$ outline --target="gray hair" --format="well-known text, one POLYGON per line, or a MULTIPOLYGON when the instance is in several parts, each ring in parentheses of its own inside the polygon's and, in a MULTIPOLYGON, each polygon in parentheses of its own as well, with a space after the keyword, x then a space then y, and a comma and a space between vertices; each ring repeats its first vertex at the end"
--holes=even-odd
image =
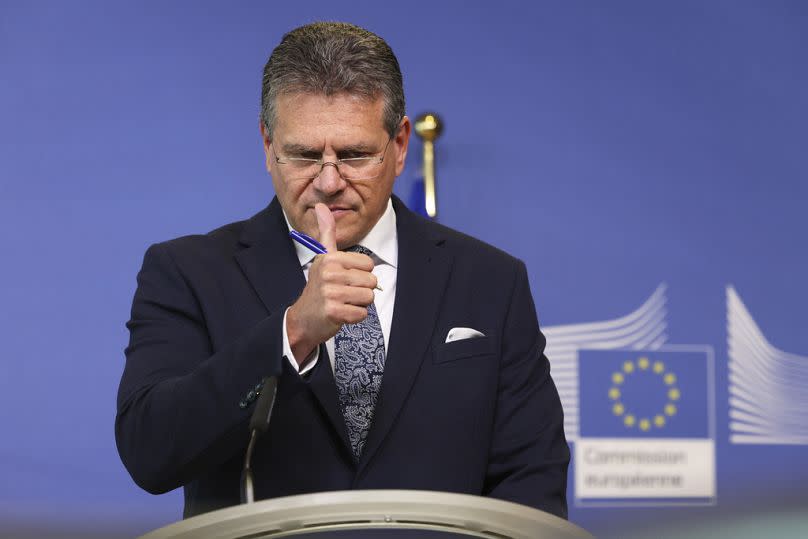
POLYGON ((268 135, 272 135, 276 114, 277 97, 282 94, 311 93, 329 96, 345 92, 372 100, 382 96, 384 103, 383 123, 387 132, 393 138, 404 115, 405 105, 402 77, 398 61, 389 45, 378 35, 355 25, 337 22, 317 22, 296 28, 285 35, 270 56, 264 68, 261 99, 261 120, 268 135))

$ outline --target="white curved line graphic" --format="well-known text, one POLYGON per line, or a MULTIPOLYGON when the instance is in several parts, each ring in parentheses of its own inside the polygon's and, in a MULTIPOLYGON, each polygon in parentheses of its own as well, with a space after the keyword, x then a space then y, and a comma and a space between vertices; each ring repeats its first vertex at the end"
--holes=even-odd
POLYGON ((808 357, 785 352, 776 348, 769 343, 747 309, 734 287, 730 285, 727 289, 727 320, 729 371, 729 392, 730 442, 737 444, 789 444, 808 445, 808 390, 808 357))
POLYGON ((547 339, 546 354, 551 363, 553 379, 556 383, 565 415, 565 431, 568 441, 575 441, 579 436, 578 352, 581 349, 621 349, 654 350, 660 348, 667 340, 666 284, 662 283, 640 307, 628 315, 612 320, 596 322, 543 327, 543 331, 547 339))

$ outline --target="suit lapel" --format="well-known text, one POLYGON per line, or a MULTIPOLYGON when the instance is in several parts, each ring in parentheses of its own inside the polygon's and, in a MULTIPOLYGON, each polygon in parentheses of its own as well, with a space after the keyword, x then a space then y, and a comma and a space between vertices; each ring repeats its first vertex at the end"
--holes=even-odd
POLYGON ((399 253, 395 305, 381 389, 367 441, 359 465, 357 478, 379 448, 401 409, 414 382, 430 342, 451 268, 451 258, 442 247, 443 239, 429 233, 435 229, 424 227, 418 217, 403 206, 397 198, 393 197, 396 214, 399 253))
POLYGON ((300 294, 305 284, 305 278, 293 246, 288 236, 287 228, 279 202, 274 198, 268 208, 255 216, 248 221, 239 241, 246 247, 237 253, 235 257, 246 277, 267 309, 271 313, 293 302, 300 294))
POLYGON ((342 446, 349 460, 353 461, 353 453, 347 432, 347 427, 342 413, 335 381, 330 361, 325 345, 320 345, 320 354, 317 365, 313 369, 309 379, 309 386, 320 403, 322 408, 342 442, 342 446))
MULTIPOLYGON (((279 202, 275 197, 266 210, 261 212, 248 221, 240 240, 245 247, 235 255, 237 262, 270 314, 293 303, 302 291, 306 283, 304 275, 291 240, 288 235, 288 231, 279 202)), ((321 346, 318 364, 311 373, 308 384, 346 449, 350 453, 350 446, 340 408, 333 374, 325 347, 321 346)))

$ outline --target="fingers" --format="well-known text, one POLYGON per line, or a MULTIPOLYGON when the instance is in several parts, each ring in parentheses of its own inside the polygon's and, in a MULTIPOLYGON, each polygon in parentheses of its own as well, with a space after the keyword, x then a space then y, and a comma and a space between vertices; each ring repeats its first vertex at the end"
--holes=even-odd
POLYGON ((348 305, 366 307, 370 305, 374 300, 374 293, 372 289, 333 284, 323 285, 322 294, 326 305, 348 305))
POLYGON ((372 272, 374 265, 373 261, 369 256, 358 253, 337 251, 332 253, 330 252, 326 255, 317 255, 314 262, 319 270, 323 271, 330 270, 334 272, 343 271, 354 269, 367 273, 372 272))
POLYGON ((339 259, 344 265, 345 269, 353 268, 367 272, 372 272, 374 265, 373 259, 367 255, 359 253, 349 252, 343 252, 341 257, 339 259))
POLYGON ((320 236, 319 240, 329 253, 335 253, 338 251, 336 243, 336 224, 333 215, 326 205, 322 203, 317 203, 314 207, 317 219, 320 236))
POLYGON ((335 304, 329 307, 326 307, 326 315, 332 320, 338 320, 339 326, 346 324, 355 324, 364 320, 368 314, 368 310, 366 307, 347 304, 339 305, 335 304))
POLYGON ((370 289, 376 288, 378 284, 378 280, 376 276, 369 272, 358 269, 336 269, 329 267, 324 267, 321 273, 322 278, 324 282, 355 287, 370 289))

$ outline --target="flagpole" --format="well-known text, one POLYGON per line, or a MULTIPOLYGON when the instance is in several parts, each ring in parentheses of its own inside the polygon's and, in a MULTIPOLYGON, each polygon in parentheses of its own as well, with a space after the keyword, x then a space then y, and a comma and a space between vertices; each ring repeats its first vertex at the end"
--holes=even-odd
POLYGON ((425 202, 425 208, 428 216, 434 219, 437 215, 436 185, 435 176, 434 149, 434 142, 442 132, 443 124, 439 117, 433 113, 426 113, 417 117, 414 125, 416 135, 423 140, 423 170, 425 202))

